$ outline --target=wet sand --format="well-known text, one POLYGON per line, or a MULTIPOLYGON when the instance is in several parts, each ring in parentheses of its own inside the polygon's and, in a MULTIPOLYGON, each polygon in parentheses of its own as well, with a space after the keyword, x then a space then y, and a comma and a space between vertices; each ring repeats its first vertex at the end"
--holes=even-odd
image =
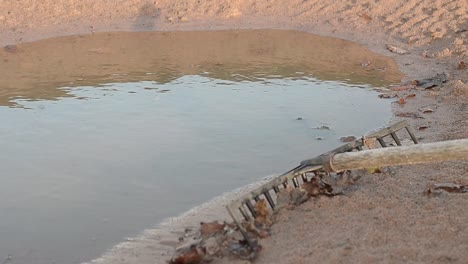
MULTIPOLYGON (((468 137, 468 80, 467 69, 457 69, 458 62, 467 60, 467 1, 438 1, 420 0, 379 2, 359 0, 353 4, 331 1, 210 1, 98 1, 85 0, 80 2, 51 0, 37 4, 31 0, 0 3, 0 46, 62 35, 110 31, 137 30, 249 29, 256 28, 293 29, 355 41, 378 53, 394 58, 406 76, 403 81, 431 77, 437 73, 448 72, 450 80, 441 88, 412 91, 416 96, 403 105, 394 104, 394 113, 417 112, 423 107, 432 107, 435 111, 420 118, 409 120, 414 127, 429 126, 417 132, 423 142, 427 142, 468 137), (400 55, 387 51, 386 43, 408 50, 410 54, 400 55)), ((272 236, 261 241, 264 248, 257 263, 366 262, 464 263, 468 256, 468 211, 464 210, 467 199, 466 194, 449 194, 431 199, 421 194, 427 185, 434 182, 449 182, 468 183, 467 161, 394 168, 395 176, 381 175, 363 178, 349 195, 331 199, 325 198, 308 202, 298 209, 281 213, 272 236)), ((146 235, 118 246, 96 263, 164 263, 171 247, 159 252, 161 236, 152 237, 147 230, 146 235)), ((196 213, 197 217, 210 220, 208 216, 196 213)), ((230 263, 226 258, 218 263, 230 263)), ((189 217, 194 222, 201 219, 189 217)), ((395 116, 393 121, 402 119, 395 116)), ((191 220, 180 225, 188 225, 191 220)), ((405 96, 405 90, 400 95, 405 96)))

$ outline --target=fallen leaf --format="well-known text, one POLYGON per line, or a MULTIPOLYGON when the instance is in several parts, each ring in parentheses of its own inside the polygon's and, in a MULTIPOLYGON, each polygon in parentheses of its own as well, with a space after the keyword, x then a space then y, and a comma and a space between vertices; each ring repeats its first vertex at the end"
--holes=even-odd
POLYGON ((403 99, 405 98, 399 98, 397 101, 398 104, 402 105, 406 103, 407 102, 403 99))
POLYGON ((382 173, 382 171, 380 167, 376 167, 374 168, 367 168, 367 171, 371 174, 382 173))
POLYGON ((464 69, 467 67, 467 63, 463 62, 465 61, 460 61, 457 66, 458 71, 459 70, 464 69))
POLYGON ((259 234, 261 237, 261 231, 271 226, 272 224, 272 220, 270 219, 271 215, 270 211, 268 210, 267 203, 265 199, 259 199, 255 204, 255 210, 256 216, 254 224, 260 230, 259 234))
POLYGON ((301 186, 302 189, 305 190, 305 191, 309 197, 314 197, 320 195, 318 194, 322 194, 322 189, 319 185, 319 183, 317 179, 316 178, 312 178, 311 181, 303 183, 301 186))
POLYGON ((410 93, 412 94, 409 94, 405 97, 408 98, 413 98, 417 95, 414 93, 410 93))
POLYGON ((332 178, 333 177, 327 174, 323 175, 315 176, 309 181, 302 184, 301 187, 307 194, 308 197, 312 197, 320 195, 326 195, 333 196, 337 195, 342 194, 343 190, 342 187, 338 186, 336 180, 332 178))
POLYGON ((263 216, 267 216, 269 213, 266 200, 264 199, 259 199, 255 204, 255 211, 257 215, 263 216))
POLYGON ((468 193, 468 185, 463 185, 451 183, 436 183, 429 186, 426 191, 427 194, 438 194, 442 191, 453 193, 468 193))
POLYGON ((216 233, 221 232, 224 230, 225 224, 221 224, 216 221, 214 221, 210 223, 206 223, 202 222, 200 224, 200 232, 202 236, 207 237, 214 235, 216 233))
POLYGON ((420 126, 419 125, 418 130, 424 130, 430 127, 426 126, 420 126))
POLYGON ((440 86, 448 80, 448 77, 446 73, 445 72, 441 74, 437 74, 433 77, 420 80, 416 80, 412 81, 412 83, 419 87, 426 89, 429 89, 436 86, 440 86))
POLYGON ((391 45, 387 44, 386 47, 388 50, 394 53, 396 53, 400 55, 409 54, 410 52, 401 48, 391 45))
POLYGON ((368 61, 366 62, 361 63, 361 64, 362 67, 366 67, 370 65, 371 64, 373 63, 370 61, 368 61))
POLYGON ((355 136, 344 136, 346 137, 342 137, 341 136, 340 141, 345 142, 351 142, 357 139, 356 138, 355 136))
POLYGON ((417 110, 421 111, 423 113, 430 113, 434 112, 434 110, 428 107, 424 107, 417 110))
POLYGON ((387 99, 394 98, 398 96, 396 93, 390 93, 392 94, 388 93, 383 93, 385 94, 379 94, 378 96, 379 98, 383 98, 387 99))
POLYGON ((313 129, 322 130, 331 130, 331 128, 329 126, 323 125, 322 126, 316 127, 313 129))
POLYGON ((168 262, 171 264, 196 264, 201 263, 205 255, 204 251, 196 246, 197 245, 193 245, 189 248, 183 249, 178 252, 176 252, 176 255, 168 262))
POLYGON ((412 118, 417 119, 415 118, 420 118, 424 119, 425 118, 421 116, 417 113, 407 112, 402 112, 398 113, 395 113, 395 116, 400 117, 405 117, 412 118))
POLYGON ((366 13, 361 13, 359 14, 358 15, 358 16, 364 19, 368 22, 370 22, 372 19, 373 18, 366 13))
POLYGON ((368 149, 372 149, 376 147, 376 142, 377 142, 376 138, 372 138, 364 136, 363 135, 362 141, 363 145, 367 147, 368 149))

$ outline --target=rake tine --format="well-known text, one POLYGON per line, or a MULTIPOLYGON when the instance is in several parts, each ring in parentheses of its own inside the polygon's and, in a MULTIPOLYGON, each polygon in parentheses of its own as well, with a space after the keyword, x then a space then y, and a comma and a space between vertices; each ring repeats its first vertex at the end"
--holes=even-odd
POLYGON ((387 146, 385 142, 382 138, 377 138, 377 139, 382 147, 387 147, 387 146))
POLYGON ((254 208, 250 201, 246 201, 245 203, 247 207, 251 213, 254 218, 256 218, 256 213, 254 208))
POLYGON ((275 205, 271 196, 268 191, 264 193, 265 196, 272 209, 275 210, 275 205))
POLYGON ((414 132, 413 129, 409 126, 407 126, 406 129, 411 138, 415 144, 418 144, 418 141, 415 135, 414 136, 414 132))
POLYGON ((401 142, 398 137, 396 133, 395 132, 391 132, 390 134, 391 136, 398 146, 401 146, 402 145, 401 142))
POLYGON ((298 187, 298 183, 296 181, 298 180, 296 178, 292 178, 292 182, 294 187, 297 188, 298 187))
POLYGON ((251 218, 249 216, 245 211, 243 207, 239 207, 239 210, 246 221, 247 221, 251 218))

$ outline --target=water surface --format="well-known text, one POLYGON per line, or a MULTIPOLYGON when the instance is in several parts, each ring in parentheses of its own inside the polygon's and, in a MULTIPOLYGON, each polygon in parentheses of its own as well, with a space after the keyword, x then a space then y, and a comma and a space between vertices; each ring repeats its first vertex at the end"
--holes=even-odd
POLYGON ((133 236, 168 217, 177 215, 217 195, 275 173, 281 173, 298 164, 300 160, 312 157, 339 145, 341 136, 362 134, 387 122, 390 112, 389 103, 378 99, 372 88, 398 82, 401 76, 393 62, 354 43, 292 31, 250 31, 105 33, 85 36, 72 36, 21 44, 15 52, 0 51, 0 159, 2 170, 0 176, 0 262, 10 254, 14 263, 78 263, 92 259, 125 237, 133 236), (323 125, 329 126, 331 130, 315 129, 323 125), (365 67, 360 65, 370 61, 370 65, 365 67))

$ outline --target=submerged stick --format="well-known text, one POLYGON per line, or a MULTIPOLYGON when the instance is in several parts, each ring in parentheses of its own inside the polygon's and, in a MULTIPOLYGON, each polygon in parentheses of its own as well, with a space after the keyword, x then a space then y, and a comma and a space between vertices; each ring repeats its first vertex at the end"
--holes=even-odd
POLYGON ((468 160, 468 139, 455 140, 406 146, 384 148, 342 153, 336 154, 329 159, 327 166, 329 170, 337 172, 347 170, 363 168, 368 168, 385 166, 406 165, 437 162, 455 160, 468 160))

